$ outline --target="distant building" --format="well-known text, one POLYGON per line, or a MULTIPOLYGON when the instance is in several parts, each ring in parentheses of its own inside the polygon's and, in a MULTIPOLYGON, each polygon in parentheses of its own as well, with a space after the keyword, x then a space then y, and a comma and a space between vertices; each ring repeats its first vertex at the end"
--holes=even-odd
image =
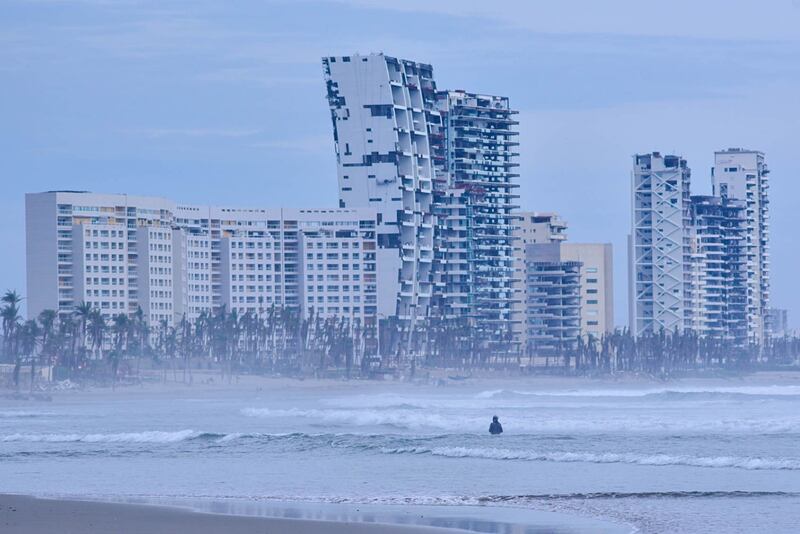
POLYGON ((517 182, 516 121, 507 97, 478 94, 461 91, 439 91, 436 95, 436 106, 440 117, 433 116, 429 125, 435 171, 434 206, 437 218, 436 260, 434 266, 438 311, 445 318, 468 317, 478 342, 490 351, 508 352, 511 339, 511 325, 520 322, 514 315, 514 232, 517 182))
POLYGON ((565 261, 579 262, 581 266, 581 298, 580 327, 581 335, 585 338, 589 336, 600 339, 603 335, 614 331, 614 297, 613 274, 613 251, 611 243, 561 243, 561 258, 565 261))
MULTIPOLYGON (((611 244, 567 243, 567 224, 558 214, 550 212, 520 212, 515 231, 517 242, 515 252, 517 261, 518 281, 515 286, 517 290, 519 316, 524 317, 530 301, 528 292, 531 287, 526 283, 531 265, 527 254, 529 245, 558 245, 557 249, 558 256, 562 261, 579 263, 579 288, 581 299, 581 305, 579 311, 579 333, 585 338, 591 335, 599 339, 603 334, 614 331, 613 280, 613 256, 611 244)), ((524 324, 514 329, 522 347, 529 345, 528 330, 524 324)), ((553 257, 554 252, 546 248, 534 250, 545 251, 553 257)))
POLYGON ((635 155, 632 177, 632 226, 629 259, 630 328, 633 335, 638 336, 666 331, 683 330, 686 326, 686 309, 689 304, 691 275, 689 270, 690 256, 690 185, 691 173, 685 159, 675 155, 662 155, 658 152, 635 155))
POLYGON ((140 307, 149 325, 174 324, 184 317, 192 320, 203 314, 225 310, 262 315, 276 307, 308 314, 312 310, 321 317, 339 316, 355 319, 368 328, 375 324, 380 286, 377 276, 376 240, 377 212, 369 209, 248 209, 180 205, 163 198, 80 192, 51 192, 26 194, 28 315, 33 318, 46 308, 65 314, 71 313, 79 303, 86 302, 109 318, 118 314, 135 314, 140 307))
POLYGON ((738 345, 747 344, 747 261, 745 239, 745 203, 740 201, 712 196, 691 196, 691 246, 692 254, 689 269, 692 274, 689 288, 691 305, 686 308, 688 328, 700 336, 732 340, 738 345))
MULTIPOLYGON (((526 265, 526 246, 533 244, 559 243, 567 239, 567 222, 561 219, 558 214, 551 212, 542 212, 520 211, 514 224, 514 234, 515 238, 514 249, 515 260, 514 267, 515 273, 513 285, 515 293, 514 312, 515 317, 524 319, 527 304, 526 265)), ((523 349, 527 343, 527 335, 523 320, 512 325, 515 341, 523 349)))
POLYGON ((539 244, 561 242, 567 240, 567 222, 561 219, 557 213, 549 212, 518 212, 518 219, 515 223, 518 228, 517 234, 522 243, 529 244, 539 244))
POLYGON ((778 338, 792 335, 792 330, 789 326, 788 321, 788 309, 770 308, 769 313, 769 317, 771 328, 771 336, 778 338))
POLYGON ((769 334, 769 261, 768 170, 761 152, 738 149, 715 152, 715 165, 712 171, 713 196, 690 196, 690 172, 685 160, 677 156, 662 156, 657 152, 635 156, 632 189, 632 233, 630 239, 629 296, 631 327, 635 335, 677 330, 695 333, 699 336, 731 341, 740 346, 750 343, 763 343, 769 334))
POLYGON ((747 276, 747 306, 748 340, 759 343, 769 336, 768 312, 770 291, 769 228, 769 185, 768 176, 769 172, 763 152, 736 148, 715 152, 715 163, 712 169, 712 179, 713 191, 716 196, 739 200, 746 203, 746 222, 747 276))
POLYGON ((532 356, 558 356, 566 352, 576 349, 581 335, 581 269, 583 265, 580 261, 572 261, 564 259, 560 242, 547 244, 530 244, 525 246, 525 284, 527 288, 525 307, 525 354, 532 356))

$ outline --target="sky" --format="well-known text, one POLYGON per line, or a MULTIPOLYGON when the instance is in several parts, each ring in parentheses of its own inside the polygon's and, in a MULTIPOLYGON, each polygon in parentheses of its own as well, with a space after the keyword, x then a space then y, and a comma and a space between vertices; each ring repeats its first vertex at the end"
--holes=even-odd
POLYGON ((337 206, 336 163, 320 60, 321 56, 379 52, 433 64, 438 87, 508 96, 520 115, 520 204, 523 209, 558 212, 568 221, 570 242, 613 242, 615 253, 615 323, 627 324, 627 258, 625 244, 630 225, 630 177, 633 154, 655 150, 684 155, 693 171, 693 194, 709 193, 714 151, 734 146, 763 150, 771 167, 772 305, 790 310, 790 324, 800 327, 800 287, 794 274, 800 254, 791 237, 800 226, 800 34, 800 0, 728 0, 645 2, 638 0, 484 1, 454 0, 317 0, 220 2, 215 0, 2 0, 0 7, 0 239, 5 254, 0 266, 0 287, 25 291, 24 193, 58 189, 164 196, 186 203, 263 207, 337 206))

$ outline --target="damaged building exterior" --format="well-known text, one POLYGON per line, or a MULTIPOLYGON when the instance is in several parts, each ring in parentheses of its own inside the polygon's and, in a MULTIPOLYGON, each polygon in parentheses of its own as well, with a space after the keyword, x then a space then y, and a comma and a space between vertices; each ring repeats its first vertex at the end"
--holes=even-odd
POLYGON ((514 289, 513 225, 514 221, 517 156, 513 114, 507 98, 456 91, 437 91, 430 65, 390 57, 383 54, 371 54, 322 58, 335 142, 341 207, 369 207, 378 210, 379 274, 382 289, 379 307, 381 315, 397 317, 402 331, 412 332, 421 319, 433 315, 443 320, 460 322, 486 351, 508 350, 512 337, 514 289))

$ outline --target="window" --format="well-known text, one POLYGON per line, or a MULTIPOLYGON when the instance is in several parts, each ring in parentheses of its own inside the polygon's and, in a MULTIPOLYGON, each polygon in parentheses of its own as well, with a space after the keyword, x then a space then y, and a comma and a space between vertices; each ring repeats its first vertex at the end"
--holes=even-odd
POLYGON ((596 278, 587 278, 586 282, 592 284, 596 284, 598 281, 598 279, 596 278))

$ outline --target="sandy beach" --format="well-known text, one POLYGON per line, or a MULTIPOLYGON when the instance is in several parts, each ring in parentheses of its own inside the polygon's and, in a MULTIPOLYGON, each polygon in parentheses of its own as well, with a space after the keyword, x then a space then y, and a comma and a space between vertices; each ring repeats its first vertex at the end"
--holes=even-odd
POLYGON ((373 523, 356 523, 234 516, 210 514, 181 509, 157 506, 62 500, 53 500, 14 495, 0 495, 0 530, 5 534, 50 534, 56 532, 63 534, 139 534, 145 532, 152 534, 169 534, 181 532, 190 532, 194 534, 215 534, 221 532, 232 534, 440 534, 464 532, 456 529, 388 525, 373 523))

